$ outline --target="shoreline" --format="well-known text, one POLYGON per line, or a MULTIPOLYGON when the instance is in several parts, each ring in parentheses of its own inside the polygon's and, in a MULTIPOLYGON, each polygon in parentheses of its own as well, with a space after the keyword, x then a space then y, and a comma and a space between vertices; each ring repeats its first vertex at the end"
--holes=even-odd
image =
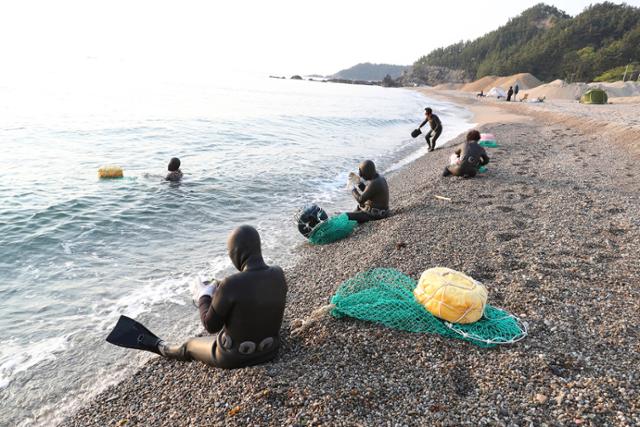
MULTIPOLYGON (((500 112, 484 109, 482 130, 496 134, 500 147, 487 150, 492 159, 487 173, 474 180, 439 177, 452 145, 462 142, 462 136, 394 172, 389 179, 393 217, 361 226, 350 238, 325 246, 304 245, 296 266, 286 270, 289 292, 280 355, 272 362, 243 370, 228 371, 154 358, 128 380, 110 387, 60 425, 341 424, 477 424, 544 423, 631 424, 640 422, 639 395, 634 383, 640 376, 639 367, 626 356, 640 350, 632 320, 638 308, 638 293, 630 287, 640 279, 640 266, 637 261, 640 226, 634 216, 638 210, 637 174, 632 156, 621 157, 623 147, 590 130, 538 120, 494 118, 500 112), (425 269, 439 264, 465 272, 488 285, 490 302, 528 320, 531 335, 519 344, 488 350, 434 335, 411 334, 352 320, 321 317, 296 336, 290 334, 291 324, 325 305, 343 280, 372 267, 393 267, 415 278, 425 269), (449 197, 451 202, 434 199, 434 194, 449 197), (490 125, 492 117, 502 123, 490 125)), ((482 104, 475 117, 482 118, 482 104)))

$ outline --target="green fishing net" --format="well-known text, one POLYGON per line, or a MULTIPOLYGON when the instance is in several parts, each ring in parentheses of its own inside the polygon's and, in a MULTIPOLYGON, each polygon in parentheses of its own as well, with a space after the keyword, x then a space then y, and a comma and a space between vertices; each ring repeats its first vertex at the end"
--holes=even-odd
POLYGON ((479 145, 486 148, 497 148, 498 146, 498 145, 496 141, 481 141, 480 140, 479 145))
POLYGON ((330 302, 335 306, 331 313, 336 318, 347 316, 358 319, 382 324, 390 328, 419 333, 436 333, 447 337, 461 339, 482 347, 492 347, 496 345, 513 343, 525 337, 527 333, 527 325, 511 314, 487 304, 482 319, 470 324, 455 324, 439 319, 426 310, 414 297, 413 291, 417 284, 413 279, 394 269, 384 268, 376 268, 359 274, 343 282, 330 302))
POLYGON ((349 219, 346 213, 341 214, 331 218, 317 225, 310 234, 308 240, 313 244, 327 244, 344 238, 350 235, 357 226, 357 222, 349 219))

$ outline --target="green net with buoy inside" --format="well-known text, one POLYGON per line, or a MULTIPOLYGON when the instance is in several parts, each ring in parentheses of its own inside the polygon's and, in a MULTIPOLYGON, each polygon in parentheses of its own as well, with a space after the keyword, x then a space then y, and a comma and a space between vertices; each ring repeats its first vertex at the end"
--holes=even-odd
POLYGON ((331 300, 333 307, 331 313, 335 318, 348 317, 377 323, 393 329, 417 333, 432 333, 467 341, 483 348, 493 347, 499 344, 509 344, 519 341, 527 335, 527 324, 505 311, 487 304, 480 320, 469 324, 456 324, 441 320, 430 313, 415 299, 413 291, 418 284, 414 279, 394 269, 388 268, 376 268, 359 274, 342 283, 331 300))
POLYGON ((317 225, 309 235, 308 240, 313 244, 328 244, 348 237, 353 232, 357 225, 357 221, 349 220, 347 213, 343 213, 331 218, 317 225))

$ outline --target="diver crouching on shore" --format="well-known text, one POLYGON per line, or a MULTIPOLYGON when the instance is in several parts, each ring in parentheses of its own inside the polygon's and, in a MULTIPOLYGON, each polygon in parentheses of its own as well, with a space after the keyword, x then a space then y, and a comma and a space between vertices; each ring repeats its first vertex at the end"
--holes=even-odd
POLYGON ((456 176, 461 176, 465 178, 474 177, 477 173, 479 167, 488 164, 490 160, 484 148, 477 143, 481 137, 480 133, 476 130, 472 130, 467 134, 466 141, 462 147, 457 149, 452 157, 452 163, 445 167, 442 175, 446 177, 451 175, 456 176))
POLYGON ((114 345, 150 351, 171 359, 186 361, 196 360, 215 367, 228 369, 239 368, 263 363, 274 358, 279 350, 279 335, 285 308, 287 284, 281 267, 267 265, 262 258, 259 233, 254 228, 246 225, 235 229, 228 238, 228 253, 234 265, 240 272, 219 281, 200 285, 195 293, 202 323, 207 330, 217 335, 191 338, 181 345, 171 345, 160 339, 134 320, 122 316, 107 340, 114 345))
POLYGON ((374 162, 370 160, 366 160, 359 165, 359 175, 365 182, 356 184, 352 190, 353 196, 358 203, 356 211, 347 213, 349 220, 354 220, 361 223, 373 220, 377 220, 385 218, 389 216, 389 190, 387 182, 385 178, 377 172, 374 162))

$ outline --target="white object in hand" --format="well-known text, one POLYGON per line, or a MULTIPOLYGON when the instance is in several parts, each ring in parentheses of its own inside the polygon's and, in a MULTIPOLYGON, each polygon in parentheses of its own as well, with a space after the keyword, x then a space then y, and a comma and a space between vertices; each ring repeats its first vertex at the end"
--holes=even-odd
POLYGON ((348 177, 348 181, 347 188, 353 190, 355 189, 359 194, 362 194, 362 190, 358 186, 363 183, 363 180, 356 173, 352 172, 350 172, 348 177))
POLYGON ((204 280, 200 277, 198 277, 192 281, 191 286, 192 297, 195 304, 197 305, 200 298, 205 295, 212 297, 215 290, 217 286, 217 281, 215 280, 210 281, 204 280))

